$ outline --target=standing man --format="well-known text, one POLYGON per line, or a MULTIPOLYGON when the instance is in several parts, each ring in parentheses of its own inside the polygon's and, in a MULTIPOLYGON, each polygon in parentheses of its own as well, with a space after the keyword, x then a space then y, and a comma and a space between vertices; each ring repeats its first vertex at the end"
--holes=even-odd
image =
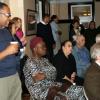
POLYGON ((38 22, 37 29, 37 36, 42 37, 45 43, 46 43, 47 51, 47 57, 51 63, 53 59, 53 48, 55 47, 55 43, 52 33, 51 27, 49 23, 50 19, 49 15, 47 14, 43 16, 43 20, 39 23, 38 22))
POLYGON ((56 43, 56 46, 54 50, 52 51, 54 51, 54 55, 56 55, 61 47, 61 31, 59 31, 58 23, 58 19, 57 15, 52 15, 51 18, 51 22, 50 23, 52 31, 53 36, 56 43))
POLYGON ((18 63, 16 59, 16 53, 18 53, 18 44, 10 44, 11 40, 12 42, 12 37, 8 30, 6 28, 9 22, 10 16, 11 18, 10 8, 5 3, 1 3, 0 1, 0 100, 21 100, 21 84, 17 71, 17 66, 18 68, 17 63, 18 63))

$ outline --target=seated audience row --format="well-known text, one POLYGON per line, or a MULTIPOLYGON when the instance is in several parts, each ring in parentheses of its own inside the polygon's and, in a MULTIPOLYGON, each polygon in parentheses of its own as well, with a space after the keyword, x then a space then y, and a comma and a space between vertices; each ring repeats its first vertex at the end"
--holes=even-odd
MULTIPOLYGON (((31 96, 32 100, 36 99, 39 100, 53 100, 57 98, 60 100, 65 100, 69 99, 70 100, 74 98, 76 100, 78 99, 83 100, 85 99, 83 88, 84 87, 80 86, 72 85, 73 81, 74 82, 76 72, 75 74, 75 72, 76 70, 74 65, 74 71, 73 68, 69 68, 68 69, 70 72, 71 73, 67 72, 68 77, 63 75, 62 78, 66 77, 68 78, 68 82, 67 79, 65 83, 63 83, 55 81, 56 77, 56 68, 45 58, 42 57, 46 54, 46 47, 44 42, 42 38, 38 37, 36 37, 31 40, 30 45, 32 52, 33 57, 28 59, 25 65, 23 70, 24 72, 26 85, 28 89, 31 96)), ((72 55, 70 56, 68 56, 71 53, 72 49, 72 45, 70 41, 66 41, 62 47, 66 52, 67 50, 68 55, 65 55, 71 58, 74 62, 74 59, 72 55)), ((68 66, 66 66, 65 71, 67 67, 68 66)), ((70 63, 69 66, 70 67, 70 63)))

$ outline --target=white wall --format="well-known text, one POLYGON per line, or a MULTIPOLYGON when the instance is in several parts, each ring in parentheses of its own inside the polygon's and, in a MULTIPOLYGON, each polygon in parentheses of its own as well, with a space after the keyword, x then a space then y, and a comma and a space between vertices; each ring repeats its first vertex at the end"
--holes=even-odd
MULTIPOLYGON (((56 14, 59 18, 61 20, 68 19, 68 3, 66 2, 64 3, 51 3, 50 6, 50 14, 51 12, 50 16, 51 15, 55 14, 54 15, 56 14)), ((68 39, 69 35, 68 30, 68 24, 66 23, 61 23, 60 25, 59 23, 59 28, 61 29, 58 29, 62 31, 61 39, 61 43, 62 42, 67 39, 68 39)))
MULTIPOLYGON (((23 0, 24 2, 24 11, 23 9, 24 15, 24 21, 25 29, 26 31, 27 18, 27 9, 34 10, 35 10, 35 0, 23 0)), ((32 36, 27 36, 27 43, 28 41, 26 48, 26 53, 28 56, 32 56, 30 49, 30 44, 29 46, 30 42, 30 40, 34 37, 32 36)), ((22 0, 20 0, 20 1, 21 1, 22 0)))
POLYGON ((14 17, 18 17, 22 19, 22 28, 25 33, 25 29, 24 18, 25 20, 24 15, 24 0, 9 0, 9 5, 11 10, 12 18, 14 17))

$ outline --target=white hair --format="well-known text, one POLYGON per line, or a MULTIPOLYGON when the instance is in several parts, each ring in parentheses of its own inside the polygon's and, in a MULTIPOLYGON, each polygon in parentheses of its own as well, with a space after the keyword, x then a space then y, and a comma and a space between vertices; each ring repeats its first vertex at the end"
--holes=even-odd
POLYGON ((97 34, 96 37, 95 42, 96 40, 96 43, 100 42, 100 34, 97 34))
POLYGON ((100 57, 100 42, 96 43, 92 46, 90 51, 91 55, 91 58, 96 60, 99 55, 100 57))

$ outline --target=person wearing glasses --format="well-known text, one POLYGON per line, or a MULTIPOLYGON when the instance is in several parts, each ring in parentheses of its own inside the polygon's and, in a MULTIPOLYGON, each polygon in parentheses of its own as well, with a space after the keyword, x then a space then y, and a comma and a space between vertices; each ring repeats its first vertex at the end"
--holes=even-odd
POLYGON ((13 44, 11 43, 13 39, 12 36, 6 27, 8 26, 9 22, 11 16, 10 9, 7 4, 0 2, 0 100, 21 100, 21 84, 17 71, 17 66, 18 68, 17 63, 18 63, 16 57, 16 53, 18 53, 18 49, 19 47, 17 42, 17 44, 13 44))

